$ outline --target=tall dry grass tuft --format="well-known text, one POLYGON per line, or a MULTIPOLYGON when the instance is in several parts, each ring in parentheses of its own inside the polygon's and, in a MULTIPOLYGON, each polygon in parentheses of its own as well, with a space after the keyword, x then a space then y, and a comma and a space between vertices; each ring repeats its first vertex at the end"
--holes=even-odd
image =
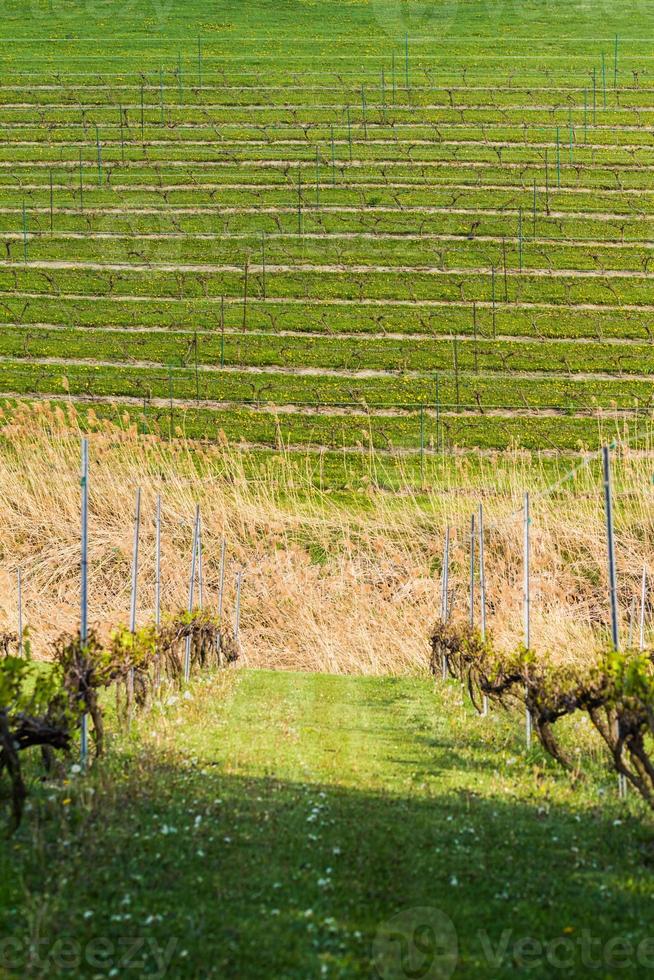
MULTIPOLYGON (((588 658, 597 648, 607 621, 605 539, 599 466, 592 462, 555 492, 541 493, 552 477, 547 465, 519 452, 491 458, 452 458, 443 465, 437 484, 417 493, 407 485, 398 492, 379 491, 372 482, 364 491, 338 495, 316 487, 300 458, 283 453, 262 458, 225 446, 202 446, 180 439, 171 444, 90 417, 90 620, 103 632, 128 619, 134 497, 137 485, 142 487, 142 534, 138 605, 140 622, 153 616, 155 497, 161 492, 163 513, 163 605, 172 609, 186 601, 194 508, 199 502, 203 514, 206 596, 209 603, 217 602, 221 538, 226 536, 229 557, 225 611, 232 615, 236 570, 245 569, 241 637, 249 665, 341 672, 407 672, 427 669, 427 633, 440 605, 440 564, 445 524, 453 526, 451 579, 455 615, 467 616, 469 516, 482 499, 487 523, 486 558, 489 625, 501 645, 516 645, 522 637, 521 499, 524 488, 532 491, 532 635, 534 647, 555 658, 588 658)), ((0 436, 0 628, 16 626, 16 569, 23 569, 25 612, 36 655, 46 657, 53 637, 77 626, 79 581, 79 427, 74 408, 42 404, 14 409, 0 436)), ((642 565, 654 568, 651 456, 623 451, 615 463, 618 560, 624 618, 638 589, 642 565)), ((383 478, 384 458, 373 460, 378 479, 383 478)))

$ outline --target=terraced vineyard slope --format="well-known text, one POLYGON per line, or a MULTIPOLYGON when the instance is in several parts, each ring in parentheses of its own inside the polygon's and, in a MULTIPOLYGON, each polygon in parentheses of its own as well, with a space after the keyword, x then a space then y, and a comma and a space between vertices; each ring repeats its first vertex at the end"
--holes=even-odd
POLYGON ((627 421, 633 435, 652 402, 654 282, 651 277, 654 74, 643 15, 628 5, 596 22, 596 12, 557 4, 514 11, 461 6, 399 8, 385 3, 251 4, 241 13, 226 5, 172 2, 138 9, 114 0, 94 5, 34 2, 8 4, 0 69, 0 392, 7 397, 69 398, 108 414, 126 411, 152 430, 244 440, 251 444, 412 450, 478 446, 577 449, 627 421))

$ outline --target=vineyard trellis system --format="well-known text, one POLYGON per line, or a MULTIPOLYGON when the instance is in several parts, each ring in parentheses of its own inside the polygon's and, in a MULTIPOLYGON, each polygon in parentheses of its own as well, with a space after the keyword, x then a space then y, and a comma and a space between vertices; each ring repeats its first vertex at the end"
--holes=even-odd
POLYGON ((93 740, 95 759, 102 755, 104 744, 103 695, 110 687, 115 692, 118 720, 129 727, 135 708, 143 708, 161 691, 162 683, 184 688, 195 672, 224 668, 240 656, 240 614, 242 571, 237 574, 236 612, 233 629, 228 629, 223 619, 226 543, 223 538, 217 616, 204 603, 202 568, 201 517, 198 507, 194 523, 188 609, 162 615, 160 606, 161 502, 157 497, 156 574, 156 605, 154 622, 137 627, 136 589, 140 522, 140 490, 137 490, 129 626, 114 629, 105 643, 88 624, 88 439, 82 438, 81 498, 80 631, 57 638, 48 663, 31 660, 28 633, 22 622, 22 593, 18 593, 19 631, 0 634, 0 774, 7 774, 11 787, 11 832, 19 826, 27 792, 21 766, 21 752, 34 747, 40 747, 46 772, 51 772, 56 766, 55 753, 59 751, 69 756, 78 734, 80 767, 85 770, 89 762, 89 734, 93 740), (200 593, 195 603, 196 587, 200 593))
MULTIPOLYGON (((450 526, 446 528, 441 583, 441 611, 430 635, 431 652, 430 667, 433 676, 444 681, 452 676, 465 684, 474 707, 481 715, 487 715, 489 700, 504 708, 525 706, 525 744, 529 751, 534 729, 544 750, 575 778, 582 778, 582 773, 558 740, 553 727, 557 721, 578 711, 585 712, 607 748, 612 767, 617 771, 619 795, 625 797, 630 784, 654 810, 654 762, 650 743, 654 733, 654 653, 646 644, 647 570, 644 566, 638 592, 640 602, 638 645, 633 645, 636 595, 632 603, 628 644, 621 646, 613 519, 613 496, 609 445, 601 449, 606 532, 610 640, 595 661, 580 667, 573 662, 553 665, 533 647, 531 633, 530 533, 531 517, 529 494, 525 493, 522 511, 523 537, 523 641, 516 649, 497 649, 486 626, 486 599, 483 509, 479 506, 477 525, 473 514, 470 526, 468 616, 452 617, 453 603, 449 588, 450 526), (481 625, 475 625, 475 548, 478 543, 481 625)), ((572 475, 571 471, 540 495, 555 490, 572 475)), ((489 527, 504 523, 507 517, 489 527)))

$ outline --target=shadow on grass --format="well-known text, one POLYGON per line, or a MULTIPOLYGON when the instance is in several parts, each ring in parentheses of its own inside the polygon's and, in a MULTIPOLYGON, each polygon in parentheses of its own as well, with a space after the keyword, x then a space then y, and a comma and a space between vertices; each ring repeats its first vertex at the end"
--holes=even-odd
POLYGON ((421 798, 233 775, 219 767, 144 756, 137 766, 117 765, 87 801, 76 797, 71 804, 41 802, 2 861, 2 872, 24 876, 28 897, 1 911, 0 976, 136 976, 266 978, 381 977, 642 977, 649 974, 637 945, 649 935, 654 885, 644 862, 651 859, 647 833, 636 821, 615 825, 611 816, 592 811, 581 817, 562 806, 539 807, 507 798, 484 798, 468 792, 421 798), (373 962, 374 952, 383 957, 379 975, 373 962), (41 940, 36 951, 28 952, 29 938, 41 940), (68 960, 60 943, 69 941, 68 960))

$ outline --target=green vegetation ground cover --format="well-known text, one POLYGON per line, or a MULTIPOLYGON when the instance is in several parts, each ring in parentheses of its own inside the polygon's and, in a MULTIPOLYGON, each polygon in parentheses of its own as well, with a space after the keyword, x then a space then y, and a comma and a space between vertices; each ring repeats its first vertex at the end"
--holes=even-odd
MULTIPOLYGON (((538 419, 481 417, 447 420, 462 445, 505 446, 515 437, 573 449, 597 432, 595 420, 562 418, 559 413, 650 404, 649 373, 652 305, 650 230, 654 67, 647 45, 647 17, 630 3, 596 21, 586 10, 532 3, 515 16, 506 9, 444 6, 426 16, 409 3, 402 12, 387 2, 304 5, 288 2, 272 12, 264 2, 236 12, 223 4, 152 4, 139 11, 113 0, 95 4, 15 0, 7 6, 0 71, 0 316, 15 327, 0 327, 3 392, 15 394, 79 394, 119 398, 165 398, 167 365, 188 361, 187 331, 219 329, 224 296, 226 338, 200 336, 197 352, 200 368, 222 362, 230 369, 216 386, 210 372, 175 376, 175 398, 229 402, 196 410, 212 432, 233 412, 230 433, 248 418, 250 441, 271 440, 270 420, 240 409, 248 401, 319 406, 362 399, 388 405, 430 403, 436 373, 443 375, 443 409, 491 407, 534 412, 538 419), (450 334, 478 333, 477 344, 460 343, 455 367, 450 334), (49 357, 71 360, 65 374, 45 363, 49 357), (290 378, 280 368, 309 368, 317 373, 290 378), (402 333, 406 340, 363 337, 389 331, 402 333), (603 343, 603 338, 645 341, 640 345, 603 343), (82 378, 84 360, 102 362, 82 378), (533 371, 566 379, 523 378, 533 371), (359 378, 364 371, 385 372, 385 378, 359 378), (134 334, 122 336, 110 328, 126 325, 134 334), (112 44, 99 43, 111 25, 112 44), (264 367, 263 381, 246 375, 264 367), (422 377, 396 377, 408 369, 422 377)), ((292 421, 293 439, 313 442, 341 422, 292 421)), ((380 442, 416 447, 395 421, 380 442)), ((346 425, 349 445, 357 443, 356 426, 346 425)))
MULTIPOLYGON (((167 954, 170 974, 182 978, 199 976, 370 977, 374 971, 372 945, 379 926, 402 909, 433 907, 450 917, 458 934, 459 976, 504 978, 526 969, 526 960, 516 959, 515 942, 528 935, 548 944, 568 939, 568 975, 582 975, 583 936, 595 938, 594 956, 605 957, 609 939, 627 938, 635 949, 649 935, 651 836, 635 799, 619 805, 612 785, 590 759, 591 780, 575 788, 536 751, 524 758, 518 720, 495 713, 487 720, 474 717, 457 684, 442 690, 421 679, 329 677, 322 675, 241 671, 192 686, 190 700, 156 709, 125 738, 114 738, 109 758, 95 775, 34 787, 34 805, 18 835, 0 854, 0 912, 3 934, 12 938, 13 967, 6 976, 64 976, 56 938, 74 938, 83 950, 100 935, 116 950, 131 936, 146 939, 138 953, 154 971, 157 953, 167 954), (39 954, 23 955, 39 921, 39 954), (511 930, 507 947, 501 944, 504 929, 511 930), (499 958, 489 960, 489 941, 499 958)), ((530 960, 529 976, 552 977, 552 967, 543 954, 530 960)), ((633 958, 620 975, 640 978, 644 967, 633 958)), ((99 965, 81 959, 76 975, 93 976, 99 965)), ((599 975, 611 976, 614 963, 600 959, 599 975)), ((116 964, 109 953, 98 970, 102 976, 116 964)))

